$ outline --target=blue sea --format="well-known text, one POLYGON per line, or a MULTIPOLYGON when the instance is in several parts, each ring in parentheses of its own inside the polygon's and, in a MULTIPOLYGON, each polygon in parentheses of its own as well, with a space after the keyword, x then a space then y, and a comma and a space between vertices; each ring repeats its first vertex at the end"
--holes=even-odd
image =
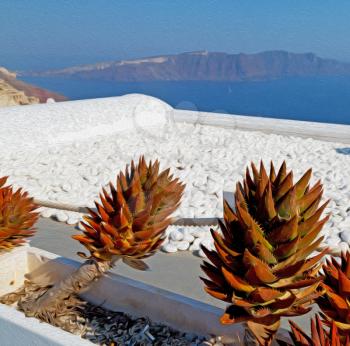
POLYGON ((27 82, 62 94, 73 100, 124 95, 130 93, 141 93, 157 97, 165 101, 175 108, 214 112, 268 117, 311 121, 344 124, 350 124, 350 77, 330 77, 305 77, 289 78, 269 81, 243 82, 223 82, 189 81, 134 82, 126 83, 106 81, 85 80, 50 77, 27 77, 21 79, 27 82))

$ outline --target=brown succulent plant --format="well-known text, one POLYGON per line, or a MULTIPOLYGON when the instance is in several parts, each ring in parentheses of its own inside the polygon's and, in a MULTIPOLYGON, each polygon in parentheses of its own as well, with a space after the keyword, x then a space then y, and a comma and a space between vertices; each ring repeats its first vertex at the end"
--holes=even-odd
POLYGON ((184 189, 184 185, 170 174, 170 170, 159 171, 160 165, 158 160, 147 165, 143 155, 136 166, 133 161, 129 170, 128 165, 124 173, 120 172, 117 178, 115 187, 111 182, 109 194, 104 188, 100 196, 101 203, 96 202, 96 211, 89 209, 89 215, 84 218, 84 234, 72 236, 89 250, 90 256, 80 253, 79 254, 87 259, 76 271, 51 287, 43 287, 38 289, 29 297, 20 298, 17 305, 27 316, 34 316, 68 330, 73 327, 66 320, 63 311, 71 313, 79 302, 77 302, 78 295, 101 277, 120 259, 130 266, 140 270, 145 270, 149 267, 143 262, 141 258, 149 257, 159 248, 165 237, 164 231, 172 221, 170 215, 178 208, 184 189))
POLYGON ((317 299, 317 303, 323 313, 322 315, 326 324, 330 325, 333 321, 338 328, 341 335, 350 337, 350 252, 341 253, 341 258, 337 258, 333 257, 327 260, 323 267, 324 274, 322 276, 323 280, 322 285, 325 291, 325 294, 317 299))
POLYGON ((117 178, 116 189, 110 182, 110 194, 104 188, 100 194, 101 204, 95 202, 97 211, 89 210, 90 215, 85 217, 83 225, 85 229, 84 234, 72 236, 89 250, 92 257, 103 260, 110 260, 115 256, 124 256, 138 259, 148 257, 158 249, 164 239, 164 232, 171 222, 170 215, 178 208, 184 187, 178 179, 169 174, 169 169, 159 173, 159 161, 151 162, 147 165, 145 159, 141 157, 137 166, 132 161, 130 170, 126 168, 125 175, 121 172, 117 178))
MULTIPOLYGON (((350 341, 348 337, 344 340, 341 339, 338 333, 338 329, 334 321, 330 323, 329 328, 325 326, 319 316, 317 314, 316 318, 312 318, 310 321, 311 325, 311 336, 308 336, 306 332, 295 323, 296 322, 289 321, 291 328, 290 335, 293 341, 293 345, 298 346, 350 346, 350 341)), ((290 345, 283 342, 279 342, 280 346, 285 346, 290 345)))
POLYGON ((28 237, 34 235, 35 231, 33 227, 37 220, 39 215, 35 210, 37 209, 37 205, 33 201, 33 199, 29 197, 27 192, 23 192, 21 188, 14 191, 12 186, 5 186, 8 177, 2 177, 0 180, 0 251, 8 251, 17 246, 23 245, 28 237))
POLYGON ((252 162, 252 177, 247 167, 245 180, 236 186, 234 208, 224 201, 224 221, 219 220, 221 232, 211 230, 216 250, 202 248, 210 262, 204 261, 202 268, 209 279, 201 278, 206 285, 205 289, 209 294, 230 304, 221 318, 223 324, 246 322, 249 330, 260 345, 269 345, 279 327, 281 316, 294 316, 304 314, 310 310, 309 304, 323 292, 317 289, 321 279, 316 276, 320 267, 319 262, 328 249, 309 259, 309 257, 318 247, 324 238, 318 235, 329 216, 319 219, 328 202, 319 206, 323 191, 320 181, 311 187, 309 183, 312 172, 310 168, 297 183, 293 184, 293 172, 287 173, 285 161, 277 173, 272 163, 268 175, 262 162, 259 171, 252 162))

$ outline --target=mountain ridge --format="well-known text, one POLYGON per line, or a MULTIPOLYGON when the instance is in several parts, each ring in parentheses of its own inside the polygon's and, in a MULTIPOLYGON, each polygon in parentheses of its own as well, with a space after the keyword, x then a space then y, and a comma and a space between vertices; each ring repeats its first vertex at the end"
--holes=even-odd
POLYGON ((350 63, 342 62, 332 59, 321 58, 313 53, 294 53, 278 50, 249 54, 242 53, 230 54, 222 52, 194 51, 172 55, 161 55, 136 59, 111 61, 92 64, 75 66, 62 69, 37 72, 24 72, 23 75, 44 77, 57 76, 84 79, 109 80, 124 82, 205 80, 210 81, 243 81, 276 79, 286 77, 328 75, 350 75, 350 63))

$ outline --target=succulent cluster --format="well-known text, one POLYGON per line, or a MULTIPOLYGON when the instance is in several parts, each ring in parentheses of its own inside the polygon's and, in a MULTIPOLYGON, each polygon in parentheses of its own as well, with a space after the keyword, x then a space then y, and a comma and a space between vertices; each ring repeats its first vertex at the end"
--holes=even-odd
POLYGON ((10 250, 17 246, 21 245, 26 242, 25 238, 32 236, 35 232, 33 227, 38 218, 38 213, 34 211, 38 208, 30 197, 29 197, 27 192, 23 192, 22 189, 17 189, 15 192, 12 186, 5 186, 8 177, 2 177, 0 180, 0 250, 10 250))
MULTIPOLYGON (((312 173, 310 169, 294 184, 292 171, 288 172, 285 161, 277 172, 272 162, 268 174, 262 162, 259 169, 252 163, 251 170, 247 169, 244 181, 236 185, 234 206, 224 200, 224 219, 219 221, 220 230, 210 230, 214 241, 215 251, 201 246, 208 259, 201 266, 207 277, 202 277, 207 293, 230 304, 221 318, 223 324, 246 322, 250 336, 258 345, 270 345, 280 325, 281 316, 300 316, 311 310, 311 304, 317 302, 322 312, 311 321, 311 336, 307 335, 298 325, 292 322, 290 335, 294 345, 329 346, 350 345, 350 252, 342 254, 340 259, 331 258, 321 267, 320 261, 329 249, 325 249, 314 255, 324 239, 319 233, 330 216, 321 217, 329 201, 322 203, 323 187, 319 180, 312 186, 310 182, 312 173)), ((50 321, 58 320, 57 301, 67 305, 68 300, 101 276, 110 268, 114 259, 121 258, 129 265, 142 270, 148 267, 140 259, 153 255, 164 240, 164 232, 172 221, 171 215, 179 205, 185 186, 167 170, 161 171, 159 161, 147 163, 142 155, 137 164, 133 163, 117 176, 116 184, 109 183, 109 191, 103 188, 99 202, 95 202, 96 210, 89 209, 89 214, 83 218, 84 233, 72 236, 89 250, 90 255, 79 254, 88 260, 68 278, 51 287, 40 288, 39 296, 17 304, 27 315, 40 316, 50 321)), ((33 227, 38 218, 37 207, 28 194, 20 189, 14 191, 12 186, 6 186, 7 176, 0 179, 0 250, 9 250, 25 242, 25 238, 34 234, 33 227)), ((279 339, 279 345, 290 345, 279 339)))
POLYGON ((164 239, 164 231, 171 222, 170 216, 178 207, 185 186, 179 182, 178 178, 173 179, 169 169, 159 173, 159 161, 151 162, 147 165, 145 160, 142 156, 136 166, 132 161, 130 169, 126 167, 125 174, 121 171, 117 178, 116 189, 110 182, 110 194, 105 190, 100 194, 101 204, 95 202, 97 211, 89 210, 90 215, 85 217, 83 223, 85 230, 83 234, 72 236, 86 247, 94 258, 109 261, 114 256, 128 256, 134 258, 144 258, 150 256, 160 246, 164 239))
POLYGON ((262 346, 269 343, 279 326, 281 316, 294 316, 304 314, 310 310, 309 304, 323 292, 319 287, 321 278, 316 276, 319 269, 319 261, 327 250, 313 257, 309 258, 323 240, 318 234, 328 218, 319 219, 328 202, 320 205, 323 191, 320 181, 310 187, 311 170, 307 171, 297 183, 293 184, 293 172, 287 172, 286 163, 282 164, 277 174, 272 163, 268 175, 262 162, 259 170, 252 164, 252 176, 247 168, 245 180, 236 186, 234 208, 224 201, 224 222, 219 221, 221 232, 211 230, 216 250, 203 249, 211 263, 204 261, 202 268, 209 279, 202 278, 206 286, 205 289, 209 294, 230 304, 221 319, 222 324, 246 322, 250 330, 262 346))

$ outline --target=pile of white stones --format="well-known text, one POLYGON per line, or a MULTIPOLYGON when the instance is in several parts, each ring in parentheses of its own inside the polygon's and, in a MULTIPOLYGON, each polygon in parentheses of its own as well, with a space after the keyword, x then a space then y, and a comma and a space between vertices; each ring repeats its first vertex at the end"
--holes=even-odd
POLYGON ((197 255, 201 257, 205 257, 204 253, 200 246, 202 245, 209 249, 214 249, 214 244, 209 230, 210 226, 192 226, 182 227, 170 226, 166 231, 167 237, 162 246, 162 250, 167 253, 174 253, 178 251, 190 251, 197 255))
MULTIPOLYGON (((187 184, 181 206, 173 216, 194 218, 203 217, 222 217, 222 191, 233 191, 237 181, 242 180, 246 166, 252 161, 258 164, 261 158, 268 166, 271 158, 278 167, 285 159, 289 169, 293 169, 296 179, 312 166, 314 175, 313 182, 320 178, 324 184, 325 198, 332 199, 326 211, 332 213, 332 217, 322 232, 328 245, 334 248, 345 250, 349 248, 350 238, 350 157, 344 149, 343 144, 254 132, 250 132, 207 126, 177 123, 157 132, 138 131, 104 136, 97 136, 85 141, 81 139, 71 142, 48 145, 44 147, 8 151, 5 146, 0 146, 0 176, 9 174, 11 183, 17 186, 21 186, 37 199, 73 204, 77 206, 92 206, 102 187, 110 181, 115 181, 116 176, 131 159, 137 160, 140 154, 144 154, 147 160, 159 158, 162 168, 171 167, 174 174, 187 184)), ((162 249, 168 253, 180 250, 190 250, 202 254, 199 250, 199 243, 210 243, 211 239, 207 228, 185 227, 179 229, 171 226, 167 242, 162 249)), ((42 217, 53 217, 60 221, 75 224, 79 222, 82 215, 77 213, 41 208, 42 217)))

